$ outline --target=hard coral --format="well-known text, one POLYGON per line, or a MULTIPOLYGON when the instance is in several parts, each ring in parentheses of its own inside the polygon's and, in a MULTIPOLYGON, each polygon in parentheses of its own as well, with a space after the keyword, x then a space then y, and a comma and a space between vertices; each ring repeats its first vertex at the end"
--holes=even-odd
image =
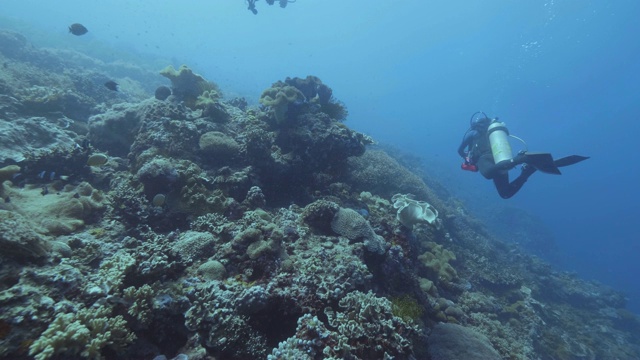
POLYGON ((376 234, 375 233, 366 219, 356 211, 352 209, 341 208, 335 215, 331 223, 331 228, 337 233, 346 237, 351 240, 363 240, 366 249, 371 252, 377 254, 383 254, 388 247, 383 237, 376 234))
POLYGON ((365 359, 379 359, 391 357, 401 359, 412 359, 412 343, 409 338, 418 332, 417 328, 407 323, 400 318, 393 315, 391 302, 384 298, 376 297, 372 292, 364 293, 355 291, 348 294, 339 301, 340 310, 335 311, 330 307, 325 308, 325 313, 331 326, 340 334, 347 338, 338 354, 340 358, 349 358, 349 355, 365 359))
POLYGON ((500 355, 492 346, 488 339, 483 335, 471 329, 459 325, 442 323, 435 326, 429 340, 429 353, 433 359, 464 360, 489 360, 493 359, 498 360, 503 358, 500 355))
POLYGON ((18 260, 39 258, 48 255, 51 245, 39 234, 33 230, 33 224, 20 214, 13 212, 4 210, 0 210, 0 247, 2 250, 2 256, 13 258, 18 260))
POLYGON ((62 354, 66 357, 73 357, 80 356, 86 358, 102 359, 101 350, 108 347, 118 352, 137 337, 127 328, 127 324, 122 315, 113 316, 111 309, 104 307, 82 309, 73 313, 63 313, 59 314, 37 340, 32 343, 29 349, 29 354, 34 356, 36 360, 46 360, 56 355, 62 354))
POLYGON ((235 157, 239 155, 240 149, 240 145, 231 137, 219 131, 211 131, 202 135, 199 140, 199 145, 200 149, 207 157, 208 161, 216 164, 225 163, 230 163, 235 157))

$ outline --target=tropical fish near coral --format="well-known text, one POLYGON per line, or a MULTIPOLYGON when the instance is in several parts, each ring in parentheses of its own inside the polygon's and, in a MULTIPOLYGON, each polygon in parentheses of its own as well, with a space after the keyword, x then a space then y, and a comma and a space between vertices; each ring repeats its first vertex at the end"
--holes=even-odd
POLYGON ((88 29, 84 26, 83 25, 78 23, 75 23, 70 26, 69 27, 69 32, 73 34, 74 35, 78 36, 86 34, 88 31, 88 29))

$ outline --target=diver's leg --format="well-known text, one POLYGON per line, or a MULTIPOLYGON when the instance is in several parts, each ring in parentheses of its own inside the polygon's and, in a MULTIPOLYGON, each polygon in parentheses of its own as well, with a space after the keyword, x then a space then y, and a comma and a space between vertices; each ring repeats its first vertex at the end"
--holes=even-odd
POLYGON ((493 179, 499 171, 496 167, 494 163, 492 155, 483 155, 477 160, 476 164, 480 173, 487 179, 493 179))
POLYGON ((494 183, 499 194, 502 198, 507 199, 511 197, 517 193, 528 179, 536 170, 533 166, 528 165, 523 167, 521 174, 515 179, 509 183, 508 173, 494 178, 494 183))
POLYGON ((494 177, 493 180, 495 186, 498 193, 503 199, 507 199, 514 195, 515 193, 511 188, 509 181, 508 173, 503 173, 494 177))

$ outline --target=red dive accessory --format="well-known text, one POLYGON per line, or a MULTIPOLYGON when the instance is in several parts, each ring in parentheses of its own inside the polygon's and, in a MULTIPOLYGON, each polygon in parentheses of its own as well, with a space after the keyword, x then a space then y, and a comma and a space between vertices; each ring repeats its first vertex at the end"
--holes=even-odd
POLYGON ((461 164, 461 169, 464 170, 468 171, 477 172, 478 170, 477 166, 471 162, 469 156, 465 157, 463 164, 461 164))

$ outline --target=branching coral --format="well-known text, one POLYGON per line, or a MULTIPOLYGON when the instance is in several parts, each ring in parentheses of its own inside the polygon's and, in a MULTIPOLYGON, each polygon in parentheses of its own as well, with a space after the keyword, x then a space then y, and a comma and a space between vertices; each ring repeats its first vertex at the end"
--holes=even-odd
POLYGON ((71 357, 80 356, 93 359, 102 359, 101 350, 108 347, 118 351, 136 339, 135 335, 128 330, 127 324, 122 315, 113 316, 110 308, 102 306, 97 308, 85 308, 73 313, 63 313, 59 314, 37 340, 32 343, 29 349, 29 354, 34 356, 36 360, 45 360, 60 354, 71 357))

